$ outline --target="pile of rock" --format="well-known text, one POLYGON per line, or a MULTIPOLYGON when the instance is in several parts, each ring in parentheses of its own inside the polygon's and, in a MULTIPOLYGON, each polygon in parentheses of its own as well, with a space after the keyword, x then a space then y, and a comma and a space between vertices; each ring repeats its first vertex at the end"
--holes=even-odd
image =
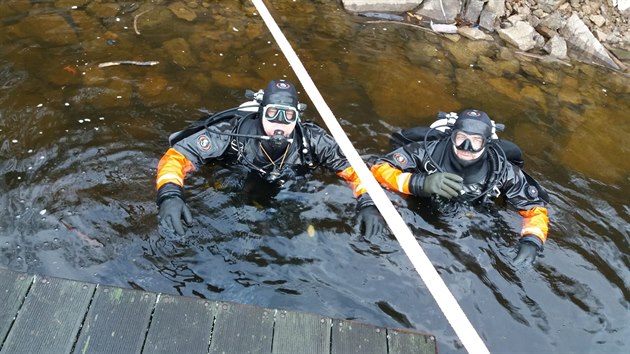
POLYGON ((400 19, 430 28, 437 32, 454 33, 473 39, 493 40, 499 38, 523 51, 531 51, 545 54, 559 60, 564 60, 570 55, 578 60, 606 66, 616 70, 627 71, 630 61, 630 0, 421 0, 342 0, 345 9, 354 13, 395 12, 406 14, 400 19))

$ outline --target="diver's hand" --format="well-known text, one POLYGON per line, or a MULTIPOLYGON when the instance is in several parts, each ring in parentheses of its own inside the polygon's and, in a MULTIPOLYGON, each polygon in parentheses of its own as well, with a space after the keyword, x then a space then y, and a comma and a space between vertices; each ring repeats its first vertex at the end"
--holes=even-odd
POLYGON ((463 187, 463 178, 454 174, 446 172, 436 172, 425 177, 423 185, 423 191, 426 193, 439 195, 448 199, 458 196, 463 187))
POLYGON ((365 234, 365 237, 369 238, 375 235, 382 233, 384 228, 384 220, 376 207, 372 205, 371 205, 360 208, 358 217, 360 225, 364 230, 365 234))
POLYGON ((518 251, 517 255, 513 261, 513 265, 517 266, 528 265, 533 263, 539 250, 538 245, 533 242, 525 240, 521 240, 518 251))
POLYGON ((184 235, 185 231, 183 226, 182 219, 189 226, 192 222, 192 215, 189 208, 188 208, 183 200, 179 197, 174 196, 164 199, 159 206, 158 220, 161 226, 174 230, 179 235, 184 235))

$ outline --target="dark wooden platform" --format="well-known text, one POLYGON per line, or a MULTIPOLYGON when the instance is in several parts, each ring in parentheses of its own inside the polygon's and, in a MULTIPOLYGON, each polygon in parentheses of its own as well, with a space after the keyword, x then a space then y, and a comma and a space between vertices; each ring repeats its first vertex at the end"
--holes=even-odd
POLYGON ((20 273, 0 268, 0 353, 241 353, 437 353, 435 338, 430 335, 398 329, 378 327, 350 321, 333 319, 316 315, 226 302, 160 294, 20 273))

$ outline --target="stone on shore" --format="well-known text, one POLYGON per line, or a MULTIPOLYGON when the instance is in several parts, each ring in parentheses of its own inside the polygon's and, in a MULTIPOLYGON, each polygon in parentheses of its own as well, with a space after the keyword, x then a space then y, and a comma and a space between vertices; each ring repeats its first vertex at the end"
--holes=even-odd
POLYGON ((580 0, 437 0, 395 1, 379 0, 341 0, 345 9, 351 12, 371 12, 377 15, 382 12, 387 12, 405 19, 389 21, 407 22, 431 29, 454 41, 458 41, 460 37, 447 34, 443 27, 447 25, 456 27, 460 35, 473 40, 489 40, 497 37, 489 35, 496 31, 499 37, 509 44, 544 60, 564 60, 570 55, 574 59, 593 64, 604 65, 615 70, 627 71, 628 45, 630 41, 630 0, 600 0, 596 1, 580 0), (543 51, 548 52, 548 56, 539 55, 543 51))
POLYGON ((534 28, 526 22, 522 21, 517 21, 513 27, 498 30, 498 33, 501 39, 505 40, 506 42, 519 48, 519 50, 526 51, 533 49, 536 45, 536 41, 534 39, 534 35, 536 32, 534 28))
POLYGON ((565 40, 561 36, 556 35, 549 40, 546 44, 543 49, 553 57, 557 58, 562 60, 567 58, 567 45, 565 40))
POLYGON ((415 14, 432 19, 439 23, 454 23, 461 9, 460 2, 459 0, 444 0, 442 1, 415 1, 420 5, 415 10, 415 14))
POLYGON ((413 9, 418 5, 418 1, 394 0, 344 0, 343 3, 345 9, 351 12, 372 11, 409 11, 413 9))
POLYGON ((567 43, 576 49, 588 55, 592 56, 593 61, 606 65, 618 70, 620 69, 619 65, 611 58, 605 47, 598 41, 585 24, 576 14, 573 14, 567 21, 564 27, 560 30, 560 34, 566 39, 567 43))
POLYGON ((505 16, 505 0, 488 0, 484 8, 481 13, 479 20, 479 26, 485 30, 491 32, 493 32, 497 26, 500 18, 505 16))

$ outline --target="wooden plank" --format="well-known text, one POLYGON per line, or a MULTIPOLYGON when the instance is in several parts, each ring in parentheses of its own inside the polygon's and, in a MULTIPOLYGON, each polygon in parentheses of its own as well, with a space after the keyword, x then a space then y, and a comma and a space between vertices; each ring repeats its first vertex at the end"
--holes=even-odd
POLYGON ((29 293, 3 345, 1 353, 70 353, 92 296, 96 285, 54 278, 42 278, 36 277, 29 293))
POLYGON ((326 354, 330 353, 330 343, 332 319, 310 314, 293 312, 281 310, 276 314, 272 349, 272 353, 277 354, 311 353, 316 354, 326 354))
POLYGON ((287 353, 412 353, 437 354, 436 340, 432 335, 400 329, 385 329, 351 321, 336 320, 316 315, 223 302, 211 302, 200 299, 149 293, 126 289, 100 286, 95 290, 96 285, 54 278, 49 279, 0 269, 0 330, 5 343, 0 343, 0 353, 73 353, 178 353, 287 353))
POLYGON ((388 329, 389 354, 405 354, 409 353, 428 354, 437 354, 437 349, 435 337, 431 335, 414 332, 408 332, 401 330, 388 329))
POLYGON ((6 336, 9 330, 28 291, 35 277, 24 274, 4 269, 0 269, 0 341, 2 341, 6 336))
POLYGON ((75 354, 96 353, 140 353, 144 342, 145 335, 155 303, 157 295, 136 290, 99 286, 94 296, 74 351, 75 354))
POLYGON ((223 302, 219 302, 216 314, 214 328, 211 341, 210 350, 211 353, 270 353, 272 348, 273 324, 273 310, 265 309, 249 305, 245 305, 223 302))
POLYGON ((331 353, 336 354, 359 353, 357 354, 374 353, 387 353, 387 347, 386 330, 381 328, 371 326, 349 321, 341 320, 335 320, 333 323, 331 345, 331 353))
POLYGON ((156 305, 143 353, 163 353, 167 354, 178 353, 207 353, 210 341, 216 303, 200 299, 170 296, 161 294, 156 305))

